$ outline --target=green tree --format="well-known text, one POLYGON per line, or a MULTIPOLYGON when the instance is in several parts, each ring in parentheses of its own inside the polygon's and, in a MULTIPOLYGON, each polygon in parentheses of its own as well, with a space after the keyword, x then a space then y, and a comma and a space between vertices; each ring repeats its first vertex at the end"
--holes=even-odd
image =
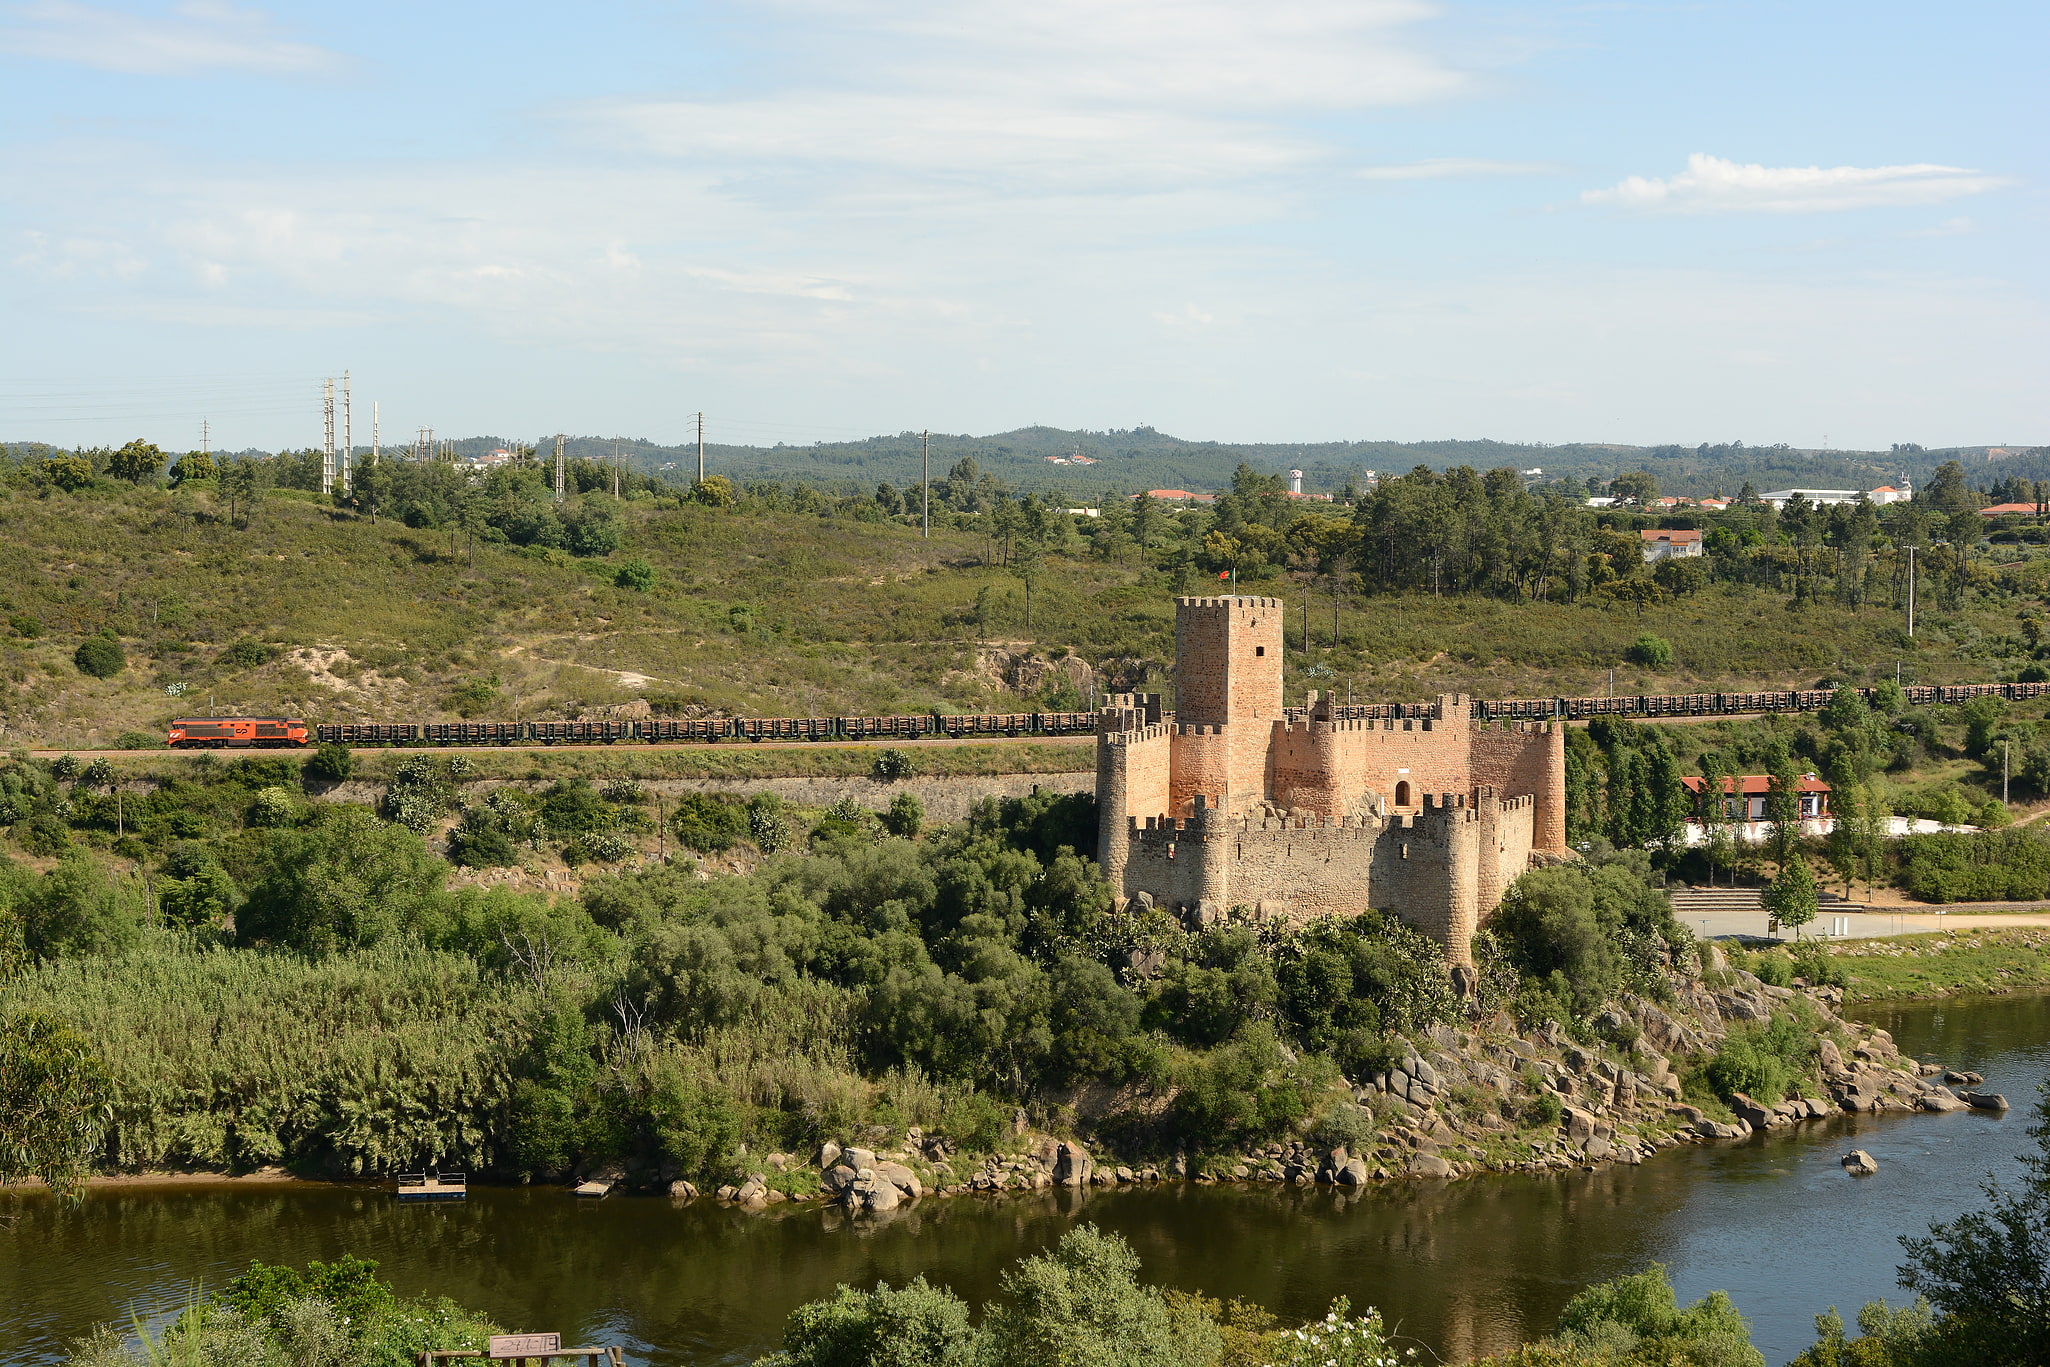
POLYGON ((356 767, 353 752, 348 746, 338 743, 321 743, 306 761, 302 770, 305 780, 323 783, 344 783, 353 776, 356 767))
POLYGON ((834 1297, 801 1305, 786 1318, 782 1350, 759 1360, 756 1367, 975 1367, 980 1336, 970 1322, 966 1304, 946 1289, 931 1287, 921 1275, 899 1290, 882 1281, 871 1291, 858 1291, 842 1284, 834 1297))
POLYGON ((1664 667, 1672 664, 1673 652, 1670 643, 1663 638, 1647 633, 1638 636, 1626 650, 1626 658, 1632 662, 1649 667, 1664 667))
POLYGON ((203 481, 215 479, 218 468, 208 452, 201 451, 186 453, 170 471, 172 486, 177 487, 189 481, 203 481))
POLYGON ((26 891, 23 921, 28 951, 39 959, 114 953, 133 945, 140 935, 143 911, 129 889, 111 879, 95 857, 75 845, 64 850, 58 864, 26 891))
POLYGON ((87 638, 74 652, 74 663, 81 673, 101 679, 113 678, 126 668, 126 653, 118 640, 103 635, 87 638))
POLYGON ((1927 1298, 1940 1317, 1935 1331, 1951 1352, 1933 1357, 1940 1362, 1970 1362, 1988 1367, 2021 1367, 2050 1361, 2050 1096, 2038 1101, 2032 1134, 2039 1147, 2021 1158, 2028 1174, 2018 1190, 1990 1181, 1982 1188, 1989 1206, 1932 1228, 1927 1238, 1901 1237, 1909 1261, 1900 1269, 1901 1284, 1927 1298))
POLYGON ((981 1360, 990 1367, 1045 1367, 1049 1364, 1089 1364, 1093 1367, 1208 1367, 1222 1349, 1215 1322, 1172 1312, 1160 1290, 1137 1282, 1140 1260, 1123 1238, 1085 1225, 1069 1231, 1050 1252, 1019 1261, 1001 1279, 1002 1300, 986 1308, 981 1360))
POLYGON ((420 924, 434 909, 447 869, 409 829, 379 821, 367 808, 355 806, 322 807, 311 824, 302 828, 271 831, 260 857, 263 872, 237 917, 237 936, 244 944, 275 944, 315 953, 374 944, 420 924))
POLYGON ((137 438, 126 443, 111 455, 107 469, 111 475, 138 484, 146 480, 154 480, 163 469, 167 459, 164 453, 152 443, 137 438))
POLYGON ((1648 470, 1640 470, 1619 474, 1609 485, 1610 495, 1622 502, 1634 502, 1640 506, 1648 506, 1659 497, 1659 487, 1655 478, 1648 470))
POLYGON ((705 506, 722 508, 732 506, 737 500, 736 493, 730 480, 720 475, 709 475, 703 480, 693 482, 690 496, 692 501, 705 506))
POLYGON ((636 557, 630 557, 620 563, 614 575, 615 586, 629 591, 644 593, 651 591, 656 583, 656 570, 646 561, 636 557))
POLYGON ((1558 1332, 1551 1342, 1607 1361, 1657 1363, 1662 1367, 1764 1367, 1764 1357, 1751 1343, 1748 1326, 1725 1292, 1715 1292, 1682 1310, 1662 1264, 1654 1263, 1643 1272, 1592 1286, 1573 1298, 1560 1313, 1558 1332))
POLYGON ((1780 926, 1794 928, 1798 940, 1800 927, 1814 921, 1818 908, 1817 890, 1814 878, 1805 858, 1794 850, 1762 893, 1761 899, 1766 909, 1780 926))
POLYGON ((1703 852, 1708 865, 1711 886, 1715 868, 1733 869, 1736 855, 1729 806, 1729 794, 1735 777, 1730 764, 1721 751, 1707 751, 1699 759, 1702 777, 1702 793, 1699 810, 1703 828, 1703 852))
POLYGON ((37 1012, 0 1013, 0 1186, 40 1177, 63 1201, 78 1201, 112 1118, 113 1085, 87 1037, 58 1020, 37 1012))
POLYGON ((36 470, 43 478, 65 492, 77 492, 94 483, 95 473, 90 462, 76 455, 66 453, 50 456, 38 463, 36 470))

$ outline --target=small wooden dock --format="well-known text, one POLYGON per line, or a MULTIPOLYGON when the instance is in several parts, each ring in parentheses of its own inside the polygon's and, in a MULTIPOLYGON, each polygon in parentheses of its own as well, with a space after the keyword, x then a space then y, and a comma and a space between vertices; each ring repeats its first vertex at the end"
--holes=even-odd
POLYGON ((613 1181, 602 1179, 595 1179, 579 1183, 574 1190, 575 1197, 598 1199, 607 1196, 614 1185, 613 1181))
POLYGON ((467 1195, 467 1174, 463 1172, 419 1172, 399 1174, 396 1179, 395 1195, 399 1201, 464 1201, 467 1195))

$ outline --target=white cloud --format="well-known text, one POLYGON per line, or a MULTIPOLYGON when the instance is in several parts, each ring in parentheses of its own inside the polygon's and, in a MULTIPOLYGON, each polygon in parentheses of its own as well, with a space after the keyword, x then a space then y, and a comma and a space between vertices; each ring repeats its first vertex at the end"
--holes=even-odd
POLYGON ((1933 204, 2011 184, 2009 179, 1936 163, 1872 167, 1766 167, 1697 153, 1689 156, 1686 170, 1668 179, 1631 176, 1609 188, 1582 192, 1582 201, 1664 213, 1800 213, 1933 204))
POLYGON ((1392 181, 1499 176, 1549 173, 1558 169, 1551 164, 1468 158, 1439 158, 1404 164, 1364 167, 1353 172, 1358 178, 1373 181, 1392 181))
POLYGON ((202 0, 179 5, 171 16, 154 17, 67 0, 36 0, 0 9, 0 51, 49 60, 72 62, 125 74, 194 75, 218 69, 283 74, 318 72, 339 66, 342 58, 326 49, 280 36, 263 12, 202 0))
POLYGON ((1961 216, 1948 219, 1941 223, 1933 226, 1908 232, 1906 236, 1913 238, 1931 238, 1964 235, 1976 231, 1976 225, 1973 219, 1961 216))

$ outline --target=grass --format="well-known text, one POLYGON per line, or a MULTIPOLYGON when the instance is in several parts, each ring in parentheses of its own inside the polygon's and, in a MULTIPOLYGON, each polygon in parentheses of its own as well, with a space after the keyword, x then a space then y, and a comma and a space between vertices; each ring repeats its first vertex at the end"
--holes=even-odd
POLYGON ((1844 992, 1847 1003, 1941 997, 1954 995, 1996 993, 2028 988, 2050 987, 2050 927, 2018 927, 1904 936, 1849 942, 1830 949, 1851 980, 1844 992))
MULTIPOLYGON (((273 493, 246 529, 227 525, 208 492, 99 486, 83 494, 0 492, 0 619, 26 619, 40 635, 0 638, 0 716, 12 744, 85 748, 194 712, 289 712, 315 721, 451 719, 459 706, 480 717, 573 717, 646 696, 666 711, 788 716, 1028 709, 1041 704, 1039 679, 1018 689, 1014 663, 1080 656, 1104 687, 1171 689, 1174 592, 1211 592, 1214 580, 1091 558, 1078 534, 1035 577, 1029 630, 1021 578, 991 561, 991 545, 977 529, 937 526, 929 543, 907 524, 641 499, 618 505, 625 541, 613 557, 541 556, 337 512, 293 491, 273 493), (71 658, 84 637, 111 630, 128 650, 128 669, 108 681, 81 675, 71 658), (613 585, 618 560, 646 558, 658 575, 651 593, 613 585)), ((1789 608, 1778 592, 1719 587, 1639 615, 1606 603, 1553 604, 1420 595, 1340 599, 1335 640, 1329 594, 1311 600, 1309 649, 1302 650, 1302 589, 1277 577, 1240 587, 1285 596, 1290 696, 1312 686, 1377 699, 1420 699, 1444 691, 1533 696, 1600 694, 1630 641, 1647 630, 1671 640, 1676 662, 1666 669, 1617 668, 1618 692, 1805 687, 1824 674, 1872 681, 1905 657, 1910 677, 1932 682, 1993 678, 1994 662, 1970 655, 1971 641, 2013 630, 2016 599, 1995 590, 1954 615, 1930 612, 1915 643, 1903 644, 1897 614, 1881 606, 1789 608)))

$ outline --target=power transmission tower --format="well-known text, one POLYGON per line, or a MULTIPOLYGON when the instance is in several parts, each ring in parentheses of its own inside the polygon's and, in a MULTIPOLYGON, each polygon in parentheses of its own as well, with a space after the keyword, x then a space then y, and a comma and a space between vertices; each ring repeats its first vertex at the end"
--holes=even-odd
POLYGON ((202 419, 202 454, 210 455, 210 425, 207 419, 202 419))
POLYGON ((700 410, 696 415, 697 439, 697 483, 702 484, 705 478, 704 423, 704 413, 700 410))
POLYGON ((353 461, 353 449, 350 372, 345 369, 342 384, 343 437, 338 472, 341 484, 345 492, 352 488, 353 461))
POLYGON ((336 440, 335 427, 335 390, 333 378, 324 379, 324 441, 321 491, 323 495, 332 495, 335 481, 336 440))
POLYGON ((559 433, 555 441, 554 490, 554 501, 559 504, 565 500, 565 477, 566 471, 565 462, 564 435, 559 433))
POLYGON ((929 429, 921 433, 922 473, 922 539, 929 539, 930 529, 930 490, 929 429))

